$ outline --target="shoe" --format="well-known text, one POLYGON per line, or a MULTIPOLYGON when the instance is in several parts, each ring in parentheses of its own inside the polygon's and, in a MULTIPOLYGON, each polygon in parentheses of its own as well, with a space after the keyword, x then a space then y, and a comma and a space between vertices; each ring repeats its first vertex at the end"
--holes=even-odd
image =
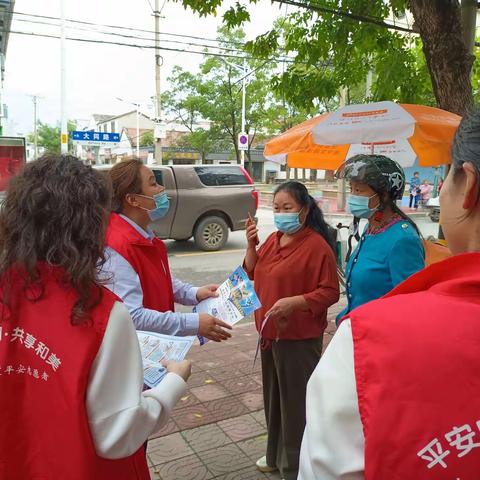
POLYGON ((278 470, 277 467, 272 467, 268 465, 266 460, 266 456, 262 456, 256 463, 256 466, 259 471, 263 473, 268 473, 273 472, 278 470))

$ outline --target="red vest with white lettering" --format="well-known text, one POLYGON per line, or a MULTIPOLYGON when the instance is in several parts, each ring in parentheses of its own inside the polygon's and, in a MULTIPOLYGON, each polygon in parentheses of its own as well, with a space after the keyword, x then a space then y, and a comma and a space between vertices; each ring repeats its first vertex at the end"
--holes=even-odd
POLYGON ((150 478, 143 448, 139 449, 136 454, 120 460, 109 460, 101 458, 96 454, 88 422, 86 407, 86 394, 91 369, 102 341, 111 310, 117 298, 107 290, 102 289, 102 302, 91 311, 91 321, 85 325, 73 326, 70 321, 72 307, 78 298, 74 290, 62 281, 62 273, 59 269, 39 265, 44 292, 39 300, 30 301, 38 296, 35 292, 26 294, 23 290, 23 280, 13 272, 10 284, 12 288, 7 317, 0 322, 0 479, 5 480, 146 480, 150 478))
POLYGON ((131 225, 117 214, 112 212, 107 232, 106 241, 107 245, 125 258, 139 276, 143 294, 143 307, 163 312, 174 311, 174 299, 171 276, 168 262, 167 251, 163 241, 155 237, 151 240, 145 238, 131 225))
POLYGON ((350 314, 354 345, 354 360, 359 406, 365 439, 365 480, 478 480, 480 476, 480 253, 473 253, 456 256, 435 264, 413 276, 385 297, 356 309, 350 314))

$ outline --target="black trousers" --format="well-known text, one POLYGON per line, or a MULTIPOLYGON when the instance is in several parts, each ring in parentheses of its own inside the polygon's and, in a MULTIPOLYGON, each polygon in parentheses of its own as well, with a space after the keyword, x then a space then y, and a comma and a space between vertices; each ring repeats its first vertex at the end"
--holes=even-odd
POLYGON ((279 469, 282 478, 286 480, 296 480, 298 475, 300 450, 306 421, 306 408, 305 404, 307 383, 317 364, 321 358, 323 337, 306 340, 281 340, 277 342, 272 342, 271 348, 261 352, 264 402, 268 436, 266 457, 268 465, 279 469))

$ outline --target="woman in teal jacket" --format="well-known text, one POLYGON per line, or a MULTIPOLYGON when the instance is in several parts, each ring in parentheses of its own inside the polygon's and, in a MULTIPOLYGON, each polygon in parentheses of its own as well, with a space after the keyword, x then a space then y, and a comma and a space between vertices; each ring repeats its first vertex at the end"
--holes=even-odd
POLYGON ((420 234, 414 222, 397 207, 396 200, 402 198, 405 187, 405 177, 403 169, 394 161, 387 157, 379 155, 356 155, 345 162, 337 173, 337 178, 344 178, 350 182, 351 192, 348 202, 350 211, 357 220, 353 223, 358 225, 358 219, 368 219, 368 223, 353 254, 349 258, 346 269, 346 290, 348 305, 337 317, 337 321, 353 309, 372 300, 380 298, 414 273, 424 268, 425 254, 420 234))

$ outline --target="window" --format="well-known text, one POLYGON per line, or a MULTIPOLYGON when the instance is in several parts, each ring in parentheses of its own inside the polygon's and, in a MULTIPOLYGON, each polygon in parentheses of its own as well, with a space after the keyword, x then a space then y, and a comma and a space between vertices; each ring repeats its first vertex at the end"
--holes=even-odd
POLYGON ((163 186, 163 178, 162 171, 160 170, 153 170, 153 172, 155 176, 156 181, 158 184, 163 186))
POLYGON ((248 180, 240 168, 240 167, 205 166, 201 167, 195 167, 195 170, 201 182, 206 186, 242 185, 249 184, 248 180))

